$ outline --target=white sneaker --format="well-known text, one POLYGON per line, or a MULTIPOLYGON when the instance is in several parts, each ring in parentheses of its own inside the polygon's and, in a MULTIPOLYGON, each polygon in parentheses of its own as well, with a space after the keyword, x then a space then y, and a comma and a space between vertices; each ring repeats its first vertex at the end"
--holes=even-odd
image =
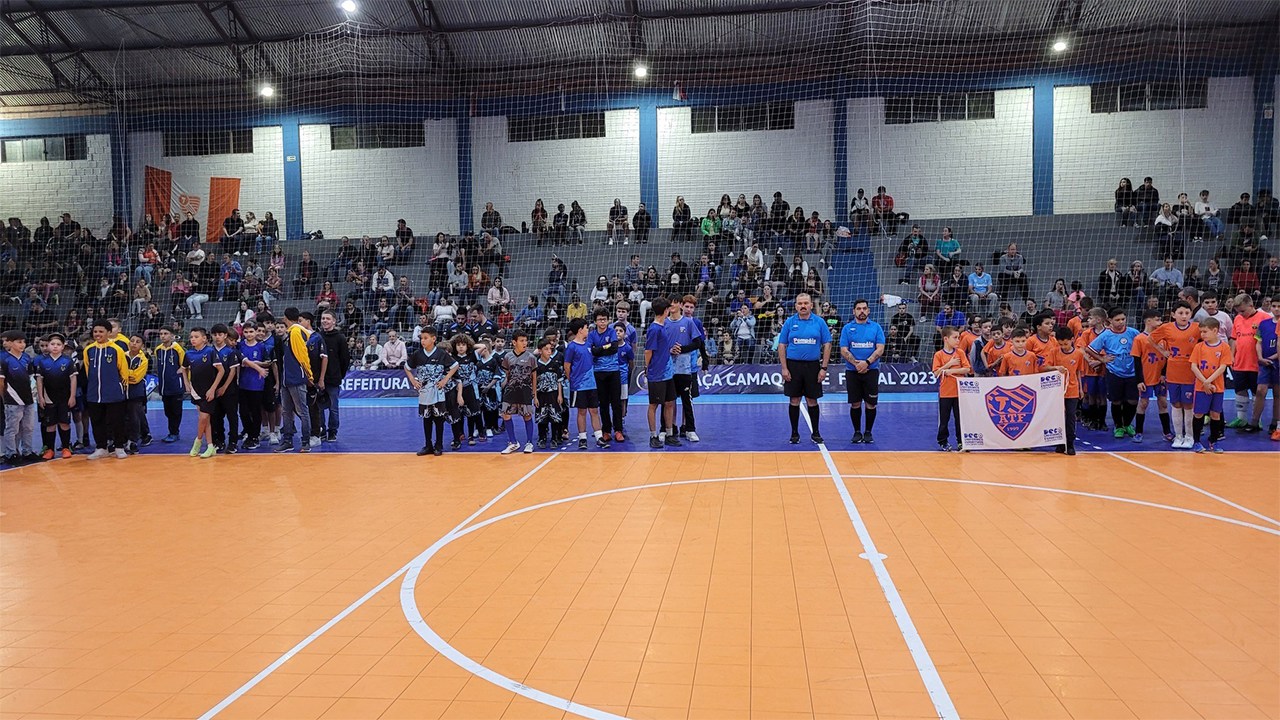
POLYGON ((115 456, 119 459, 124 459, 128 456, 126 451, 122 448, 117 448, 115 451, 115 456))
POLYGON ((524 446, 523 453, 528 454, 532 454, 534 451, 534 446, 532 442, 527 442, 524 446))
POLYGON ((494 434, 492 430, 486 430, 486 436, 487 438, 491 438, 495 435, 494 434))
POLYGON ((1174 447, 1181 449, 1190 449, 1195 446, 1193 439, 1188 435, 1184 435, 1179 441, 1175 442, 1174 447))
POLYGON ((279 432, 273 432, 269 434, 269 438, 272 444, 278 445, 281 441, 281 436, 279 432))
POLYGON ((89 455, 88 459, 92 460, 101 459, 106 457, 111 454, 105 449, 99 448, 89 455))
POLYGON ((611 237, 608 241, 608 245, 612 246, 613 244, 614 246, 614 241, 611 237))
POLYGON ((624 239, 624 245, 629 245, 629 239, 624 239))
POLYGON ((696 432, 692 431, 688 431, 685 435, 686 439, 691 442, 699 442, 700 440, 696 432))
POLYGON ((309 446, 314 448, 315 447, 319 447, 322 443, 321 437, 313 436, 309 440, 309 446))
POLYGON ((514 442, 510 442, 500 453, 504 455, 508 455, 513 453, 520 449, 520 445, 514 442))

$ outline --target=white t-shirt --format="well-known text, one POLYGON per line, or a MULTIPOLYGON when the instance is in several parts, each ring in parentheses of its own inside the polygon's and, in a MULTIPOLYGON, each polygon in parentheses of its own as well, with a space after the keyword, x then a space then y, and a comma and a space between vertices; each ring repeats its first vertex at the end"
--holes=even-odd
POLYGON ((1197 216, 1203 219, 1206 219, 1217 214, 1218 210, 1212 203, 1208 203, 1197 201, 1194 206, 1194 210, 1197 216))
MULTIPOLYGON (((1229 334, 1229 330, 1233 325, 1233 321, 1230 315, 1221 309, 1212 316, 1219 322, 1220 328, 1220 332, 1229 334)), ((1201 322, 1210 316, 1202 306, 1197 311, 1192 318, 1194 322, 1201 322)))

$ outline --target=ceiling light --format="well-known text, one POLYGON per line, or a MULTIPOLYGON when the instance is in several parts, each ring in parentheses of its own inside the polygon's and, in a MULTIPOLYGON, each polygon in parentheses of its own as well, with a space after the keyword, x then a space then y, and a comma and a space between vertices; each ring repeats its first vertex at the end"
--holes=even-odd
POLYGON ((1068 47, 1067 41, 1060 39, 1053 44, 1052 49, 1056 52, 1060 53, 1065 51, 1068 47))
POLYGON ((274 88, 268 84, 264 84, 259 90, 259 94, 263 97, 272 97, 274 94, 274 88))
POLYGON ((340 4, 341 9, 348 13, 354 13, 357 9, 357 4, 352 0, 344 0, 340 4))
POLYGON ((646 66, 642 64, 637 64, 634 69, 634 73, 637 78, 644 78, 647 76, 648 70, 646 66))

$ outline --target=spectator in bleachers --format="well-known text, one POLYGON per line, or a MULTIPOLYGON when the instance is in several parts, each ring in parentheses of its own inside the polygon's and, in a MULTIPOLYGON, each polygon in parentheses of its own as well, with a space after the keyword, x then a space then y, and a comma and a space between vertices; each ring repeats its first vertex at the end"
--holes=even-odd
POLYGON ((1253 269, 1252 261, 1246 259, 1241 261, 1239 265, 1232 275, 1232 284, 1234 293, 1243 293, 1251 296, 1256 306, 1261 297, 1260 291, 1261 287, 1258 275, 1253 269))
POLYGON ((719 236, 721 228, 721 222, 714 208, 709 208, 705 217, 701 220, 700 227, 700 232, 704 245, 719 236))
POLYGON ((594 304, 597 300, 602 301, 608 301, 610 297, 608 285, 608 278, 601 274, 597 279, 595 284, 589 294, 588 299, 594 304))
POLYGON ((786 263, 780 251, 774 255, 771 265, 766 269, 764 277, 764 287, 770 289, 775 296, 781 295, 787 286, 788 268, 786 263))
POLYGON ((741 237, 742 225, 737 210, 731 207, 728 217, 721 220, 720 234, 719 238, 728 245, 731 249, 735 248, 741 237))
POLYGON ((234 298, 238 293, 243 273, 242 266, 228 253, 223 253, 220 269, 220 276, 217 288, 217 296, 219 301, 227 300, 227 291, 231 292, 234 298))
POLYGON ((1228 285, 1226 274, 1221 271, 1220 261, 1216 258, 1211 258, 1208 262, 1206 270, 1200 278, 1196 286, 1199 290, 1206 291, 1211 290, 1221 293, 1226 292, 1228 285))
POLYGON ((1169 304, 1173 302, 1184 284, 1184 274, 1174 266, 1174 258, 1170 256, 1164 256, 1162 267, 1151 273, 1150 278, 1153 294, 1159 297, 1164 304, 1169 304))
POLYGON ((865 189, 859 188, 856 193, 855 197, 851 200, 850 206, 849 221, 852 226, 852 232, 856 234, 861 234, 867 231, 870 226, 870 220, 871 212, 870 199, 865 196, 865 189))
POLYGON ((293 288, 295 293, 305 296, 311 293, 319 273, 318 265, 311 257, 309 251, 303 250, 296 273, 293 279, 293 288))
POLYGON ((63 213, 61 217, 61 222, 55 229, 55 238, 79 238, 81 233, 81 225, 73 220, 70 213, 63 213))
POLYGON ((130 315, 135 316, 139 316, 145 313, 147 306, 150 304, 152 297, 149 283, 141 278, 135 281, 132 292, 132 300, 130 308, 130 315))
POLYGON ((503 284, 503 278, 499 276, 494 278, 486 296, 487 301, 491 311, 496 313, 498 310, 511 304, 511 298, 509 290, 503 284))
POLYGON ((652 217, 647 210, 644 202, 640 202, 639 207, 632 220, 636 240, 638 244, 647 244, 649 232, 652 226, 652 217))
POLYGON ((411 262, 415 246, 415 237, 411 229, 407 232, 402 234, 398 230, 396 234, 396 243, 392 262, 399 263, 411 262))
POLYGON ((588 311, 588 305, 582 301, 579 293, 575 292, 571 294, 571 302, 565 307, 565 320, 570 321, 577 319, 584 319, 588 311))
POLYGON ((505 250, 498 235, 487 232, 481 238, 477 254, 480 263, 494 267, 496 275, 505 275, 507 263, 505 250))
POLYGON ((942 290, 942 302, 961 309, 967 307, 969 294, 968 285, 968 278, 963 271, 962 267, 958 265, 953 265, 951 274, 943 279, 942 290))
MULTIPOLYGON (((32 247, 41 251, 48 251, 52 246, 55 240, 55 236, 54 229, 51 225, 48 217, 41 217, 38 225, 31 237, 31 241, 32 247)), ((14 246, 21 247, 21 242, 14 246)), ((20 241, 23 236, 20 233, 20 241)))
POLYGON ((399 337, 399 333, 396 330, 392 329, 388 331, 388 337, 387 342, 382 345, 382 362, 384 367, 394 369, 402 368, 407 361, 408 354, 405 342, 399 337))
POLYGON ((624 269, 622 276, 622 283, 629 289, 631 285, 640 283, 644 270, 640 263, 640 256, 634 253, 630 258, 630 263, 624 269))
POLYGON ((189 318, 195 320, 203 320, 202 309, 204 305, 210 299, 208 294, 201 291, 198 284, 193 283, 191 291, 184 302, 187 309, 189 318))
POLYGON ((569 228, 571 236, 576 239, 577 244, 581 245, 584 241, 584 234, 587 222, 585 212, 581 207, 577 201, 572 201, 569 216, 569 228))
POLYGON ((121 215, 114 215, 107 237, 108 242, 115 242, 126 248, 133 237, 133 231, 121 215))
POLYGON ((1248 260, 1258 265, 1265 257, 1260 239, 1254 227, 1253 218, 1246 218, 1242 223, 1240 228, 1233 233, 1230 246, 1222 253, 1232 262, 1237 263, 1248 260))
POLYGON ((739 194, 737 201, 732 206, 739 218, 745 218, 750 211, 752 205, 747 200, 745 194, 739 194))
POLYGON ((825 287, 815 268, 810 267, 806 272, 803 286, 800 291, 808 294, 816 300, 822 298, 825 294, 825 287))
POLYGON ((122 251, 119 243, 113 240, 109 242, 103 258, 103 264, 104 272, 109 276, 113 277, 122 272, 127 273, 130 268, 128 259, 126 254, 122 251))
POLYGON ((482 294, 486 294, 492 283, 491 277, 477 264, 472 266, 468 274, 466 287, 460 294, 460 302, 463 307, 474 306, 482 294))
POLYGON ((791 216, 787 219, 784 231, 785 236, 792 250, 799 251, 802 247, 803 239, 808 227, 808 222, 806 218, 802 207, 797 206, 791 216))
POLYGON ((1137 196, 1128 177, 1121 179, 1118 187, 1115 191, 1115 200, 1114 207, 1117 220, 1120 227, 1125 227, 1136 223, 1137 215, 1137 196))
MULTIPOLYGON (((943 280, 936 271, 935 266, 927 263, 918 281, 918 295, 917 300, 920 305, 921 315, 925 317, 931 317, 941 308, 943 287, 943 280)), ((905 303, 900 306, 899 313, 904 312, 901 308, 905 308, 905 303)))
POLYGON ((771 235, 774 242, 785 233, 787 221, 791 214, 790 204, 784 200, 781 191, 774 193, 768 216, 763 228, 767 235, 771 235))
POLYGON ((961 311, 955 308, 949 303, 944 303, 941 311, 934 317, 935 337, 934 341, 936 349, 941 347, 941 335, 940 330, 944 327, 954 327, 958 329, 963 329, 967 323, 966 315, 961 311))
POLYGON ((274 247, 268 261, 268 266, 275 269, 283 275, 286 263, 286 255, 282 247, 277 244, 274 247))
POLYGON ((897 250, 896 263, 899 257, 902 261, 898 264, 904 268, 903 273, 899 280, 899 284, 908 284, 911 278, 921 271, 929 260, 930 252, 928 240, 923 236, 918 225, 913 225, 910 234, 902 240, 897 250))
POLYGON ((356 248, 351 245, 349 237, 343 235, 340 240, 340 246, 334 258, 330 263, 325 274, 325 278, 344 278, 351 267, 356 258, 357 252, 356 248))
POLYGON ((146 279, 150 284, 160 259, 153 242, 149 241, 139 250, 138 259, 138 264, 135 270, 135 278, 146 279))
POLYGON ((369 334, 376 335, 389 329, 391 325, 390 306, 386 297, 380 297, 377 301, 377 305, 369 316, 369 334))
POLYGON ((230 216, 223 220, 220 240, 226 250, 234 254, 239 255, 241 251, 241 246, 244 227, 244 223, 240 216, 238 209, 233 209, 230 216))
POLYGON ((395 255, 395 246, 387 235, 381 236, 376 245, 377 257, 377 267, 383 267, 389 265, 394 261, 395 255))
POLYGON ((1280 221, 1280 200, 1273 197, 1271 189, 1263 188, 1258 190, 1258 195, 1255 207, 1255 216, 1261 234, 1274 233, 1277 221, 1280 221))
POLYGON ((364 370, 377 370, 384 367, 383 362, 382 346, 378 342, 379 339, 377 335, 371 334, 367 336, 364 347, 359 355, 359 367, 364 370))
POLYGON ((1017 243, 1011 243, 1007 246, 1006 253, 1000 256, 1000 271, 997 277, 997 291, 1000 296, 1011 300, 1015 289, 1022 300, 1029 298, 1029 281, 1026 275, 1026 259, 1019 253, 1017 243))
POLYGON ((961 257, 962 248, 960 242, 954 238, 951 227, 944 226, 940 239, 935 243, 933 264, 943 273, 949 273, 952 265, 957 264, 963 264, 961 257))
POLYGON ((558 212, 553 216, 552 227, 552 234, 553 240, 556 245, 564 245, 567 241, 567 234, 569 226, 569 216, 565 209, 565 204, 558 204, 558 212))
POLYGON ((264 218, 259 224, 259 244, 257 248, 258 252, 269 244, 274 245, 280 238, 278 223, 274 218, 272 212, 269 211, 264 213, 264 218))
POLYGON ((252 212, 246 212, 244 221, 243 240, 244 255, 250 255, 249 248, 253 248, 253 255, 260 255, 263 247, 261 235, 261 224, 252 212))
POLYGON ((185 256, 187 273, 192 281, 202 283, 207 282, 207 275, 205 271, 207 256, 199 241, 194 241, 185 256))
POLYGON ((1252 224, 1256 213, 1256 209, 1250 202, 1250 194, 1246 192, 1240 195, 1239 201, 1231 206, 1228 210, 1226 220, 1227 224, 1232 224, 1243 225, 1247 222, 1252 224))
MULTIPOLYGON (((1200 200, 1195 203, 1194 210, 1212 239, 1221 240, 1225 233, 1225 224, 1219 216, 1219 209, 1210 202, 1210 192, 1206 189, 1199 193, 1200 200)), ((1197 242, 1201 240, 1204 230, 1197 227, 1192 239, 1197 242)))
POLYGON ((728 217, 730 212, 733 208, 733 202, 729 194, 725 193, 722 196, 716 208, 715 209, 717 217, 722 220, 728 217))
POLYGON ((1161 256, 1170 255, 1180 259, 1183 255, 1183 247, 1181 235, 1178 231, 1179 219, 1170 204, 1166 203, 1160 207, 1160 214, 1154 219, 1154 228, 1158 241, 1158 252, 1161 256))
POLYGON ((541 198, 538 198, 535 203, 530 215, 531 221, 531 230, 535 237, 536 245, 541 246, 548 227, 548 214, 541 198))
POLYGON ((628 224, 629 218, 629 212, 627 207, 621 203, 620 198, 615 198, 612 206, 609 211, 607 223, 608 243, 613 244, 618 230, 621 230, 625 244, 629 244, 630 238, 630 232, 628 224))
POLYGON ((528 298, 527 303, 514 318, 514 324, 518 327, 530 333, 535 333, 542 323, 543 318, 542 313, 537 296, 531 294, 528 298))
POLYGON ((161 234, 159 226, 156 222, 152 213, 144 213, 144 219, 135 233, 135 237, 140 241, 145 242, 154 242, 158 240, 161 234))
POLYGON ((332 309, 336 310, 338 300, 338 296, 331 281, 325 280, 319 293, 316 299, 316 310, 319 312, 332 309))
POLYGON ((756 350, 757 346, 756 335, 757 318, 755 317, 752 305, 748 302, 744 302, 737 305, 737 310, 731 310, 734 316, 729 325, 728 334, 737 352, 738 362, 750 364, 756 362, 756 350))
POLYGON ((345 304, 342 318, 344 334, 353 337, 363 334, 364 328, 364 314, 353 299, 348 299, 345 304))
POLYGON ((876 195, 871 200, 871 209, 874 222, 874 227, 878 233, 882 233, 892 236, 896 236, 898 218, 892 196, 888 195, 884 186, 878 186, 876 195))
POLYGON ((1104 307, 1126 307, 1132 291, 1126 274, 1118 270, 1118 261, 1114 258, 1110 258, 1107 262, 1106 269, 1099 274, 1098 281, 1098 289, 1095 296, 1104 307))
POLYGON ((991 275, 987 274, 982 263, 975 263, 973 272, 967 276, 970 305, 974 312, 986 316, 990 316, 999 300, 998 296, 994 291, 994 280, 991 275))
POLYGON ((835 252, 841 239, 846 239, 850 237, 850 233, 847 228, 843 228, 838 229, 834 227, 831 221, 824 221, 822 232, 822 241, 820 249, 821 257, 821 262, 828 270, 833 269, 832 259, 835 252))
POLYGON ((502 224, 502 216, 494 207, 493 202, 486 202, 484 211, 481 216, 480 223, 481 230, 487 231, 493 234, 499 234, 502 224))
POLYGON ((10 217, 4 232, 3 238, 15 251, 20 248, 26 248, 32 244, 32 238, 30 230, 25 227, 19 217, 10 217))
POLYGON ((804 239, 805 245, 805 251, 809 253, 817 253, 822 239, 822 222, 818 212, 814 211, 806 222, 804 239))
POLYGON ((1259 273, 1260 289, 1262 296, 1272 298, 1274 302, 1280 302, 1280 256, 1272 255, 1259 273))
POLYGON ((554 298, 558 298, 564 295, 566 290, 567 268, 561 259, 557 257, 553 257, 551 261, 551 266, 548 273, 548 279, 547 284, 542 293, 543 299, 554 298))
POLYGON ((757 194, 753 196, 753 202, 746 213, 739 212, 740 232, 743 244, 748 245, 756 241, 757 233, 763 232, 762 224, 767 217, 767 210, 763 205, 761 197, 757 194))
MULTIPOLYGON (((1053 311, 1059 325, 1064 325, 1069 317, 1074 312, 1068 308, 1068 293, 1064 278, 1057 278, 1050 291, 1046 294, 1044 304, 1045 308, 1053 311)), ((992 317, 991 313, 983 313, 988 318, 992 317)))
POLYGON ((263 283, 262 299, 270 309, 275 301, 284 297, 284 286, 282 277, 279 270, 273 266, 268 269, 266 277, 263 283))
POLYGON ((370 271, 378 265, 379 254, 376 246, 368 235, 363 235, 361 239, 361 245, 358 251, 358 259, 363 262, 366 269, 370 271))
POLYGON ((1190 236, 1192 233, 1193 222, 1197 220, 1194 206, 1189 200, 1188 194, 1184 192, 1178 195, 1177 202, 1172 207, 1173 213, 1177 219, 1177 227, 1184 237, 1190 236))
POLYGON ((664 276, 669 279, 673 275, 680 275, 680 283, 684 283, 691 272, 688 264, 683 261, 679 253, 672 253, 671 258, 671 262, 667 271, 664 276))
POLYGON ((1139 317, 1145 305, 1146 299, 1146 290, 1148 286, 1148 276, 1142 261, 1135 260, 1131 264, 1130 272, 1128 278, 1131 291, 1131 299, 1135 310, 1132 314, 1139 317))
POLYGON ((1160 208, 1160 200, 1159 191, 1153 185, 1152 177, 1145 177, 1142 184, 1135 191, 1136 208, 1141 219, 1143 227, 1149 227, 1154 216, 1160 208))

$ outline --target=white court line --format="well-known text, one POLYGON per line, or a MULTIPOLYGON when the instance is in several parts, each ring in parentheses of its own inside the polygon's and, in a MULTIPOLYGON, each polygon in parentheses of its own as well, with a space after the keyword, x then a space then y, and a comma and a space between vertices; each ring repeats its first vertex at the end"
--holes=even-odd
MULTIPOLYGON (((239 688, 202 715, 197 720, 209 720, 215 716, 258 684, 295 655, 357 609, 409 569, 411 561, 328 621, 278 658, 239 688)), ((555 453, 543 461, 452 529, 444 538, 450 538, 557 457, 560 453, 555 453)))
MULTIPOLYGON (((883 560, 887 557, 879 552, 825 444, 818 443, 819 450, 864 550, 862 557, 870 562, 875 575, 937 713, 942 720, 959 720, 959 715, 894 583, 883 560)), ((812 433, 813 427, 806 408, 802 414, 812 433)))
POLYGON ((1240 511, 1273 524, 1280 526, 1280 520, 1275 519, 1238 504, 1225 498, 1186 482, 1182 481, 1142 464, 1122 456, 1114 452, 1108 452, 1111 456, 1183 487, 1219 501, 1240 511))

